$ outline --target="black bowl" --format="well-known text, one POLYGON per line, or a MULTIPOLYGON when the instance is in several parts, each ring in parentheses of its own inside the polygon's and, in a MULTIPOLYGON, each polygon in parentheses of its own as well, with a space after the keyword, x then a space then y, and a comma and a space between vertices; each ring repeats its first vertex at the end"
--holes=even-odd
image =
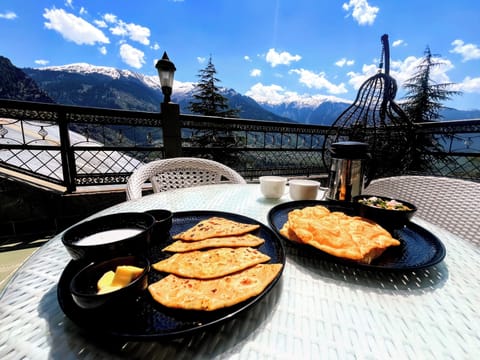
POLYGON ((148 273, 150 270, 150 262, 145 256, 128 256, 126 257, 119 257, 97 263, 92 263, 81 269, 72 279, 70 283, 70 292, 75 303, 80 307, 84 309, 97 309, 103 307, 114 309, 120 306, 125 307, 146 289, 148 285, 148 273), (124 287, 111 292, 98 294, 97 283, 100 278, 108 271, 115 271, 118 265, 132 265, 145 269, 139 276, 124 287))
POLYGON ((387 229, 395 229, 403 227, 407 223, 408 223, 418 208, 414 204, 398 199, 394 199, 389 197, 372 195, 363 194, 354 197, 352 200, 356 213, 360 216, 372 220, 387 229), (408 210, 401 210, 387 209, 361 203, 360 200, 372 198, 372 197, 389 202, 388 201, 394 200, 408 207, 408 210))
POLYGON ((171 211, 164 209, 154 209, 145 211, 148 214, 152 215, 155 219, 155 223, 151 237, 152 242, 158 241, 165 238, 168 238, 170 230, 172 226, 172 222, 173 214, 171 211))
POLYGON ((62 241, 73 260, 91 261, 107 259, 119 256, 141 254, 145 253, 150 245, 151 233, 156 221, 152 215, 145 213, 120 213, 99 217, 92 220, 81 223, 67 230, 62 237, 62 241))

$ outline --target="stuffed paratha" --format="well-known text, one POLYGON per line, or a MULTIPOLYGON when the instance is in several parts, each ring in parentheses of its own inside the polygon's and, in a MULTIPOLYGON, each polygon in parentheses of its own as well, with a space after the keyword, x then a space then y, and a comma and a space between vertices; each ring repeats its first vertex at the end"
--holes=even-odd
POLYGON ((155 270, 190 278, 205 279, 211 279, 234 273, 252 266, 269 261, 270 257, 256 249, 248 247, 241 247, 239 248, 224 248, 212 249, 204 251, 195 251, 183 253, 177 253, 163 260, 152 265, 155 270))
POLYGON ((257 224, 248 224, 242 223, 219 217, 212 217, 201 221, 191 228, 172 237, 174 240, 193 241, 197 241, 215 237, 219 237, 245 234, 257 229, 261 226, 257 224))
POLYGON ((282 268, 283 264, 260 264, 240 272, 220 278, 209 280, 204 280, 183 278, 172 274, 148 286, 149 291, 154 300, 165 306, 178 309, 210 311, 235 305, 261 293, 276 277, 280 272, 282 268))
POLYGON ((228 236, 211 238, 203 240, 195 241, 188 241, 178 240, 164 248, 163 251, 176 252, 185 252, 204 249, 208 248, 231 247, 253 247, 258 246, 264 243, 264 239, 251 234, 243 234, 245 235, 233 236, 228 236))

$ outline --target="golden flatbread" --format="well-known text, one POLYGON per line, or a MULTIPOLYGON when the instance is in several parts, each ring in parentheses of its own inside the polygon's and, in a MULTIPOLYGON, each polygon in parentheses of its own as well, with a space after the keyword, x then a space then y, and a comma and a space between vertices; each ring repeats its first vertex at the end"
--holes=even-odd
POLYGON ((280 230, 281 234, 292 240, 311 245, 325 252, 335 256, 358 261, 366 263, 370 263, 373 259, 381 255, 385 249, 391 246, 397 246, 401 243, 392 237, 390 233, 379 225, 366 219, 356 216, 352 217, 340 212, 331 212, 326 208, 322 206, 315 206, 291 211, 288 215, 288 220, 280 230))
POLYGON ((183 253, 177 253, 166 259, 151 265, 155 270, 170 273, 189 278, 206 279, 211 279, 234 273, 255 265, 269 261, 270 257, 256 249, 248 247, 241 247, 239 248, 221 248, 202 251, 195 251, 183 253))
POLYGON ((273 281, 280 272, 282 268, 282 264, 260 264, 240 272, 217 279, 207 280, 192 279, 182 278, 172 274, 148 286, 149 291, 154 300, 167 307, 180 309, 210 311, 228 307, 242 302, 254 296, 258 295, 273 281))
POLYGON ((176 252, 185 252, 204 249, 210 248, 229 247, 253 247, 258 246, 264 243, 264 239, 251 234, 244 234, 246 235, 234 236, 216 237, 198 241, 186 241, 178 240, 164 248, 163 251, 176 252))
POLYGON ((215 237, 231 236, 236 235, 241 235, 252 231, 259 228, 260 225, 242 223, 219 217, 212 217, 201 221, 189 229, 172 237, 174 240, 193 241, 197 241, 215 237))

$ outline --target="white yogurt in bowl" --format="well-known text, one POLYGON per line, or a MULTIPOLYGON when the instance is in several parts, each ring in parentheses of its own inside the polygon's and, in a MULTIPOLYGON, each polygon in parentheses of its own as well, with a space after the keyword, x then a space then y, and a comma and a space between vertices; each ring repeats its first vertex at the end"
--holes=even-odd
POLYGON ((125 228, 123 229, 116 229, 108 230, 93 234, 80 239, 73 243, 76 245, 83 246, 98 245, 116 242, 139 234, 143 230, 134 228, 125 228))
POLYGON ((133 255, 141 255, 145 254, 150 246, 151 233, 155 223, 155 218, 151 215, 146 213, 132 212, 127 213, 119 213, 98 217, 78 224, 66 230, 62 237, 62 242, 71 256, 73 260, 94 261, 109 259, 120 256, 133 255))

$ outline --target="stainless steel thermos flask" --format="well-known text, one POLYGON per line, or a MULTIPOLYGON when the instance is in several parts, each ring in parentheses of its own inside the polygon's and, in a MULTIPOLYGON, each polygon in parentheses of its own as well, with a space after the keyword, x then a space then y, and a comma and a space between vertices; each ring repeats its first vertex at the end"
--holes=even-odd
POLYGON ((368 158, 368 144, 362 142, 346 141, 332 144, 330 149, 331 155, 331 164, 329 174, 327 195, 325 196, 330 200, 351 201, 354 196, 361 194, 363 190, 366 161, 368 158))

